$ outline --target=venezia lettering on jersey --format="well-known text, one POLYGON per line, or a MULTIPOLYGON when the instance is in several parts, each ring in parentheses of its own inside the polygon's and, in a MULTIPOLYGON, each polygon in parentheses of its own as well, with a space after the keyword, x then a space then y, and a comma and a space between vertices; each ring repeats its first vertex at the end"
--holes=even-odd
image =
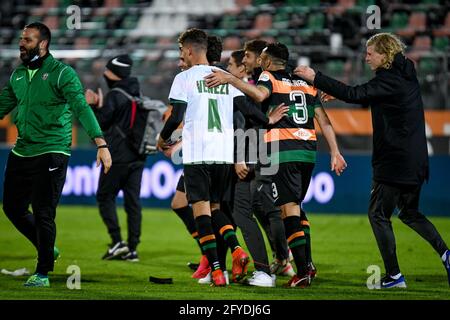
POLYGON ((206 86, 206 82, 203 80, 199 80, 195 83, 197 84, 197 88, 199 93, 204 93, 215 94, 228 95, 229 93, 229 91, 228 84, 222 84, 218 86, 213 88, 209 88, 206 86))

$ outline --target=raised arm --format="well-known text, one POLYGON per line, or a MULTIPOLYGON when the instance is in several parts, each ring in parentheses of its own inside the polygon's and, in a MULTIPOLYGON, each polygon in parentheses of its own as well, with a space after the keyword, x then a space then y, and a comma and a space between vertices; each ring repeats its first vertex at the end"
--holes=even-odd
POLYGON ((224 72, 219 70, 213 70, 213 72, 204 78, 208 87, 214 87, 223 84, 228 83, 241 91, 246 94, 252 99, 257 102, 260 103, 269 97, 270 93, 265 87, 261 86, 255 86, 248 83, 236 77, 229 73, 224 72))
POLYGON ((337 80, 327 76, 319 72, 316 73, 313 69, 305 66, 299 66, 293 71, 296 75, 312 83, 317 88, 339 99, 349 103, 369 104, 372 100, 395 95, 395 89, 397 86, 394 78, 383 79, 381 82, 377 76, 368 82, 360 85, 352 86, 347 85, 337 80))

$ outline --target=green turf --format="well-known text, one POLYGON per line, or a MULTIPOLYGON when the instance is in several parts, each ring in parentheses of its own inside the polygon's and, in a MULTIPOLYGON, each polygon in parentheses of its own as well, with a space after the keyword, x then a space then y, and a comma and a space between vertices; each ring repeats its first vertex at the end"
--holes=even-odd
MULTIPOLYGON (((51 288, 23 288, 26 277, 14 277, 0 274, 0 299, 213 299, 217 300, 244 299, 284 300, 297 299, 450 299, 450 294, 445 271, 440 260, 429 245, 395 218, 394 222, 397 238, 399 261, 409 289, 379 290, 368 290, 365 283, 369 274, 365 271, 369 265, 382 265, 375 242, 366 216, 336 215, 308 215, 312 225, 313 257, 318 269, 318 276, 309 289, 286 289, 281 286, 288 279, 278 278, 276 288, 257 288, 234 284, 225 288, 215 288, 197 284, 195 280, 190 278, 191 272, 186 265, 188 261, 198 262, 199 256, 198 248, 185 229, 178 217, 169 210, 145 209, 142 228, 142 241, 138 249, 141 261, 137 263, 100 260, 110 239, 95 207, 78 207, 60 206, 57 215, 57 245, 60 249, 61 255, 50 278, 51 288), (69 275, 66 271, 69 265, 78 265, 81 269, 81 290, 69 290, 65 284, 69 275), (175 283, 162 285, 149 283, 148 279, 150 275, 161 277, 172 277, 175 283)), ((35 250, 25 238, 17 232, 4 215, 0 213, 0 268, 13 270, 25 267, 33 272, 35 264, 35 250)), ((450 218, 430 218, 449 244, 450 242, 450 218)), ((126 218, 124 212, 119 210, 123 236, 126 235, 126 218)))

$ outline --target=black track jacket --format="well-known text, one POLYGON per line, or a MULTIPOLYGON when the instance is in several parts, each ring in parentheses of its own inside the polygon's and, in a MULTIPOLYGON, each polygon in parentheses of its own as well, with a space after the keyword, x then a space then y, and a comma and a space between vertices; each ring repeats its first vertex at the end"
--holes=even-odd
POLYGON ((314 82, 314 86, 335 97, 346 102, 370 105, 371 109, 373 130, 373 154, 372 158, 373 174, 373 179, 378 182, 399 184, 414 185, 423 183, 424 179, 428 179, 428 157, 423 104, 419 86, 413 62, 402 54, 397 53, 390 69, 379 68, 374 78, 368 82, 358 86, 349 86, 317 72, 314 82))

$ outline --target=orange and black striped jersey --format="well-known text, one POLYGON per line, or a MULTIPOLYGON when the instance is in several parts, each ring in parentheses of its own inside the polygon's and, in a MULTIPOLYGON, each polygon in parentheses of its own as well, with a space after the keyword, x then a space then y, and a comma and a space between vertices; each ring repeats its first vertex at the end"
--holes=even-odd
POLYGON ((287 116, 274 125, 265 135, 265 142, 279 142, 279 148, 276 152, 272 144, 270 158, 272 164, 287 162, 306 162, 315 163, 316 159, 317 140, 314 125, 315 107, 321 107, 320 98, 316 89, 308 84, 302 79, 283 70, 277 71, 265 71, 261 73, 257 83, 258 86, 263 86, 269 90, 270 95, 262 104, 263 111, 269 112, 283 102, 286 105, 290 106, 287 116))

